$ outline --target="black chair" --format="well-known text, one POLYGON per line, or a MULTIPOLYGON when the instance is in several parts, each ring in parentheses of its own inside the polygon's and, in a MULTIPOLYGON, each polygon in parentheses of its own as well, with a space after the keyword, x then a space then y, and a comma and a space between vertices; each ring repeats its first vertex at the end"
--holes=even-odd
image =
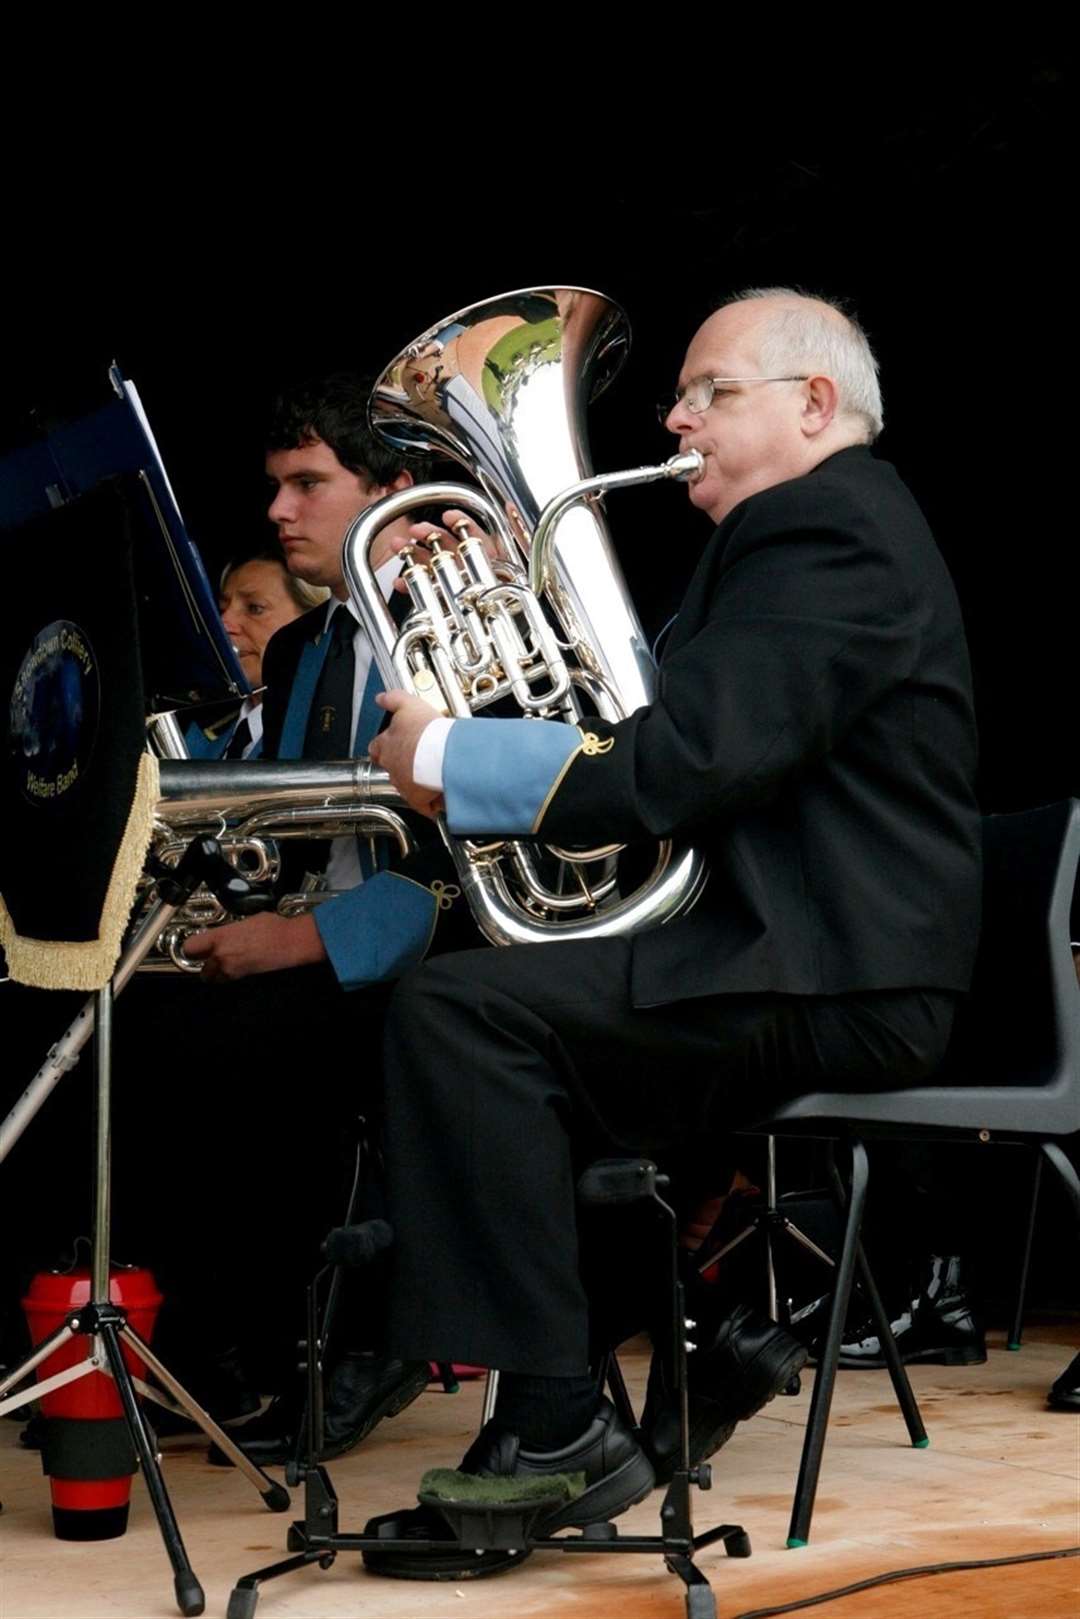
MULTIPOLYGON (((1080 849, 1080 803, 1071 800, 1027 812, 989 817, 984 822, 984 898, 983 929, 973 987, 939 1082, 931 1086, 868 1094, 819 1092, 798 1097, 754 1124, 754 1133, 819 1137, 830 1142, 830 1161, 837 1142, 846 1142, 852 1154, 844 1239, 809 1414, 789 1532, 788 1546, 804 1546, 808 1540, 845 1318, 856 1264, 864 1266, 859 1237, 869 1177, 864 1137, 929 1137, 983 1144, 994 1142, 1027 1145, 1059 1173, 1080 1226, 1080 1178, 1058 1141, 1080 1129, 1080 995, 1070 945, 1069 917, 1080 849)), ((883 1312, 875 1311, 884 1349, 892 1348, 894 1383, 903 1406, 903 1388, 895 1376, 899 1363, 883 1312)), ((904 1412, 914 1444, 921 1429, 913 1399, 904 1412)))

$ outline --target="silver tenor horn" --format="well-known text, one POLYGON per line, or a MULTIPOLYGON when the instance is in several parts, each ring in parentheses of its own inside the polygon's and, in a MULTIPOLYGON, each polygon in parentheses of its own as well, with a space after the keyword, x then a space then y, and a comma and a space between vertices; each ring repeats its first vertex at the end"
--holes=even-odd
MULTIPOLYGON (((397 447, 446 454, 467 468, 480 489, 446 481, 404 490, 370 507, 346 532, 343 559, 346 582, 367 629, 384 683, 422 695, 442 712, 464 717, 511 697, 523 715, 584 726, 590 715, 616 721, 652 701, 656 671, 600 513, 606 491, 692 475, 701 465, 697 451, 675 456, 662 465, 591 477, 584 428, 584 406, 610 382, 629 348, 629 325, 623 310, 598 293, 579 288, 534 288, 509 293, 459 311, 422 334, 386 368, 375 387, 369 410, 373 428, 397 447), (438 550, 429 565, 410 559, 403 571, 413 606, 400 631, 383 599, 368 558, 379 529, 410 510, 431 504, 465 509, 497 542, 494 558, 479 536, 461 534, 459 548, 438 550)), ((660 842, 650 876, 632 895, 619 893, 614 845, 585 850, 547 847, 520 840, 481 842, 446 838, 477 924, 493 944, 627 934, 658 925, 690 909, 704 886, 707 868, 699 851, 660 842)))
MULTIPOLYGON (((219 840, 224 855, 241 875, 257 885, 276 883, 281 871, 280 841, 294 839, 324 839, 347 835, 392 839, 404 856, 416 843, 399 810, 404 807, 385 774, 365 758, 342 761, 202 761, 170 753, 159 765, 160 792, 150 853, 166 866, 176 866, 192 837, 208 833, 219 840)), ((140 965, 141 972, 179 969, 196 974, 201 965, 184 955, 183 944, 192 933, 233 920, 220 901, 205 888, 200 888, 172 918, 140 965)), ((314 887, 278 898, 278 913, 295 917, 332 896, 325 888, 314 887)), ((154 878, 147 873, 138 905, 145 909, 153 902, 154 878)))

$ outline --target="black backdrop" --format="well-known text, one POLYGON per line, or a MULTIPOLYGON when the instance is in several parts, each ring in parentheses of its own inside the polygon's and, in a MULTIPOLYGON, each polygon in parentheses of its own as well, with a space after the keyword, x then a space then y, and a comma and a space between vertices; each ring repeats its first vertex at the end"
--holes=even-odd
MULTIPOLYGON (((1050 60, 942 61, 938 42, 912 40, 913 71, 872 45, 838 92, 827 93, 815 68, 786 74, 720 53, 688 34, 681 82, 667 107, 659 90, 600 75, 607 130, 575 147, 505 144, 515 110, 502 88, 501 121, 437 73, 421 82, 419 99, 398 98, 355 58, 356 97, 328 124, 324 57, 334 38, 308 36, 289 70, 223 74, 213 93, 163 103, 157 129, 123 96, 107 102, 94 84, 92 111, 64 134, 57 157, 41 157, 45 102, 18 129, 5 175, 0 340, 0 453, 50 419, 96 402, 113 356, 139 384, 184 512, 210 566, 267 541, 261 423, 276 382, 336 365, 380 366, 421 329, 454 308, 516 285, 574 283, 597 286, 625 304, 635 331, 630 363, 589 420, 596 468, 626 467, 670 452, 651 407, 672 386, 687 338, 715 299, 745 284, 794 283, 852 298, 882 361, 888 425, 881 444, 923 501, 958 583, 972 642, 983 745, 982 798, 986 810, 1018 808, 1080 791, 1073 697, 1075 628, 1070 487, 1075 435, 1070 219, 1074 191, 1065 77, 1050 60), (210 102, 230 106, 244 79, 261 92, 260 122, 210 128, 210 102), (622 143, 635 124, 647 135, 647 157, 632 158, 622 143), (292 93, 304 79, 324 104, 297 108, 292 93), (371 118, 377 88, 394 118, 371 118), (413 152, 400 135, 410 121, 422 136, 413 152)), ((655 628, 677 598, 706 532, 678 488, 613 497, 609 512, 643 619, 655 628)), ((51 1152, 80 1088, 56 1096, 28 1139, 51 1152)), ((28 1026, 4 1106, 32 1073, 49 1041, 28 1026)), ((1010 1287, 988 1233, 985 1284, 1010 1287)), ((1062 1284, 1047 1246, 1042 1297, 1061 1301, 1062 1284)), ((1023 1213, 1020 1184, 999 1210, 1001 1233, 1023 1213)))
MULTIPOLYGON (((1080 790, 1071 685, 1073 619, 1067 494, 1074 426, 1066 240, 1070 190, 1065 78, 1050 63, 998 62, 964 74, 945 67, 915 82, 878 64, 862 85, 860 106, 829 136, 778 116, 786 91, 770 83, 739 103, 684 97, 641 165, 583 145, 575 164, 531 154, 504 176, 430 179, 396 148, 328 158, 322 145, 287 159, 270 143, 229 161, 209 145, 158 166, 147 181, 95 152, 67 151, 52 202, 16 235, 0 443, 27 435, 32 422, 92 401, 114 354, 140 387, 188 522, 210 565, 267 541, 260 428, 276 382, 333 365, 380 366, 424 326, 458 306, 516 285, 569 282, 599 287, 624 303, 635 331, 631 361, 588 424, 598 471, 669 454, 651 403, 671 388, 687 338, 714 298, 742 285, 790 282, 851 297, 881 357, 888 424, 881 445, 921 498, 958 581, 973 645, 983 743, 982 801, 988 810, 1018 807, 1080 790)), ((678 489, 616 496, 608 510, 643 618, 656 624, 677 594, 705 532, 678 489)))

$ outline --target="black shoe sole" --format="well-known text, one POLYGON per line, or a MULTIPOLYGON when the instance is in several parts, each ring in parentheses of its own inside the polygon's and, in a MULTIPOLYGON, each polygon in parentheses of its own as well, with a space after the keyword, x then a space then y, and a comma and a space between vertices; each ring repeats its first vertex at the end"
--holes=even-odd
POLYGON ((656 1479, 653 1467, 644 1451, 638 1449, 616 1470, 585 1489, 583 1493, 540 1521, 536 1534, 546 1536, 566 1526, 583 1527, 590 1524, 609 1521, 645 1499, 655 1487, 656 1479))
MULTIPOLYGON (((983 1364, 988 1360, 985 1348, 973 1347, 939 1348, 901 1352, 901 1361, 905 1366, 922 1364, 929 1365, 955 1366, 983 1364)), ((887 1369, 887 1362, 882 1355, 864 1358, 855 1358, 841 1354, 838 1360, 838 1370, 878 1370, 887 1369)))

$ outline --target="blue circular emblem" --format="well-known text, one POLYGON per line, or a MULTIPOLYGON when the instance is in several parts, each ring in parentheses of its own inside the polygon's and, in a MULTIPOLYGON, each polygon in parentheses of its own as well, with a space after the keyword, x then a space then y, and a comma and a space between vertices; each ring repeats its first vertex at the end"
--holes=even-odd
POLYGON ((57 802, 73 789, 86 774, 96 741, 100 711, 100 682, 98 662, 86 633, 70 620, 57 620, 44 627, 35 637, 18 671, 10 703, 10 749, 18 787, 28 802, 39 806, 57 802))

